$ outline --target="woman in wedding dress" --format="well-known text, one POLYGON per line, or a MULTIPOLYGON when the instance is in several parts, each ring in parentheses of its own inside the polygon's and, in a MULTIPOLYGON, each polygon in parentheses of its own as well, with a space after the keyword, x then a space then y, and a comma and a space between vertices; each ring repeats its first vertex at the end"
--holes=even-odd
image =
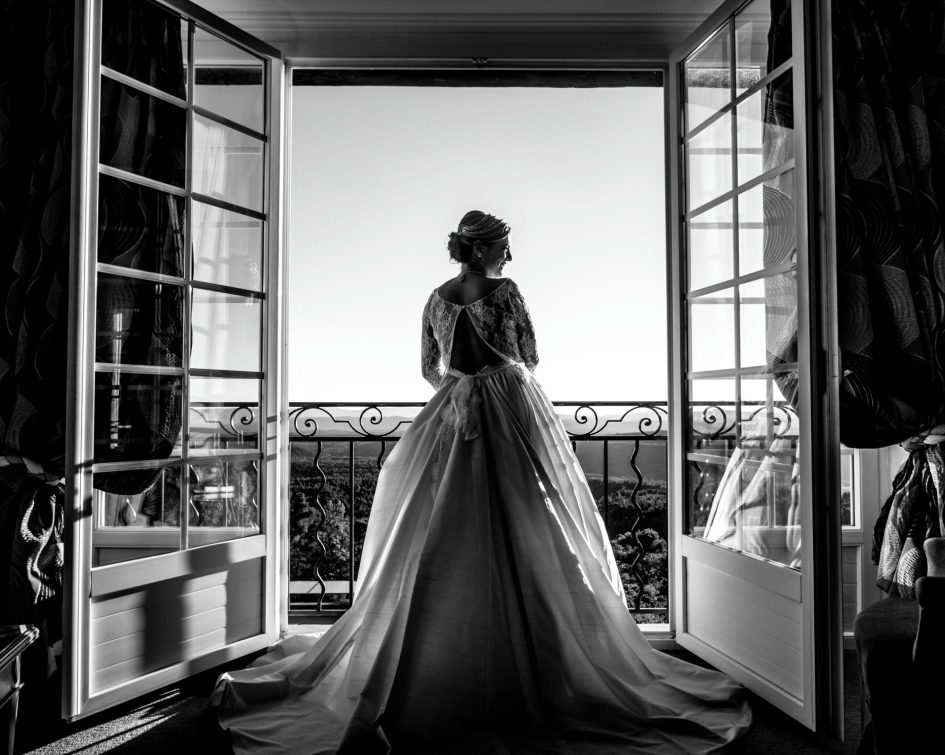
POLYGON ((722 750, 750 727, 751 714, 742 688, 725 676, 653 650, 631 617, 610 544, 589 487, 556 412, 532 374, 538 361, 532 321, 517 285, 501 275, 510 257, 508 225, 493 216, 475 210, 465 215, 448 243, 451 258, 462 264, 462 274, 433 290, 423 311, 422 371, 437 391, 387 458, 378 480, 352 607, 321 637, 290 636, 244 670, 222 674, 210 700, 237 753, 449 754, 492 755, 672 753, 707 753, 722 750))

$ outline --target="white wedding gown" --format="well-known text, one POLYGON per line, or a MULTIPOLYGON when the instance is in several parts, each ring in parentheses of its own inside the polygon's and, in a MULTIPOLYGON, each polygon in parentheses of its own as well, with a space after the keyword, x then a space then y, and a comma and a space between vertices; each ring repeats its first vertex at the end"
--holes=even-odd
POLYGON ((354 604, 321 638, 290 636, 245 670, 222 674, 211 699, 237 753, 456 754, 547 754, 708 753, 724 748, 748 728, 752 717, 742 688, 723 675, 652 650, 629 614, 609 539, 565 430, 532 373, 536 361, 533 330, 516 284, 507 279, 483 299, 465 306, 446 302, 434 291, 424 311, 423 370, 439 389, 389 455, 380 474, 366 535, 354 604), (446 370, 459 317, 467 315, 477 334, 503 361, 472 376, 446 370))

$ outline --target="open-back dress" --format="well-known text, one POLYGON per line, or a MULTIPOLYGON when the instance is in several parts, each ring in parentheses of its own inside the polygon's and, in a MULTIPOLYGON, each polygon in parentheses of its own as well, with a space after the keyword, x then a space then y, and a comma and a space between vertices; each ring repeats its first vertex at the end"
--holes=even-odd
POLYGON ((353 606, 321 637, 289 636, 248 668, 220 676, 211 700, 238 753, 526 754, 708 753, 723 749, 748 728, 752 717, 742 688, 727 677, 652 649, 630 615, 612 549, 590 490, 559 418, 532 374, 538 361, 532 324, 520 290, 506 278, 481 299, 465 305, 446 301, 434 290, 423 311, 422 371, 437 391, 393 449, 380 472, 364 545, 353 606), (451 356, 469 338, 480 338, 495 357, 474 374, 459 373, 451 356))

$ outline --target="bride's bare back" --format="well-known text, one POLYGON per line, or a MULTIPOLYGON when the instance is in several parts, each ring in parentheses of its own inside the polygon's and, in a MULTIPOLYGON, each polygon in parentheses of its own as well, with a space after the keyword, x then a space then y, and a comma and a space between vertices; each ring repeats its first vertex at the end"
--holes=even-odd
MULTIPOLYGON (((476 330, 465 308, 459 315, 455 327, 450 363, 450 367, 466 374, 473 374, 486 367, 500 364, 506 361, 486 344, 476 330)), ((455 278, 448 280, 437 289, 439 296, 447 302, 463 306, 476 302, 489 295, 501 285, 504 279, 488 278, 476 275, 468 275, 465 281, 455 278)))

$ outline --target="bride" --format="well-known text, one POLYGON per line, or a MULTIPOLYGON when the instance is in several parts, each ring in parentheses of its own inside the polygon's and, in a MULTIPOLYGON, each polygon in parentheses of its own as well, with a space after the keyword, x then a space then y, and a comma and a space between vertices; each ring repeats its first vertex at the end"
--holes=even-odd
POLYGON ((463 272, 431 292, 422 315, 422 371, 437 391, 389 455, 379 476, 352 607, 321 637, 289 636, 246 669, 221 675, 210 700, 237 753, 364 754, 545 754, 706 753, 721 750, 748 729, 752 717, 742 688, 725 676, 652 650, 630 615, 609 540, 585 478, 555 411, 531 373, 538 362, 534 330, 520 289, 501 273, 511 258, 508 224, 491 215, 471 210, 450 235, 448 250, 463 272))

